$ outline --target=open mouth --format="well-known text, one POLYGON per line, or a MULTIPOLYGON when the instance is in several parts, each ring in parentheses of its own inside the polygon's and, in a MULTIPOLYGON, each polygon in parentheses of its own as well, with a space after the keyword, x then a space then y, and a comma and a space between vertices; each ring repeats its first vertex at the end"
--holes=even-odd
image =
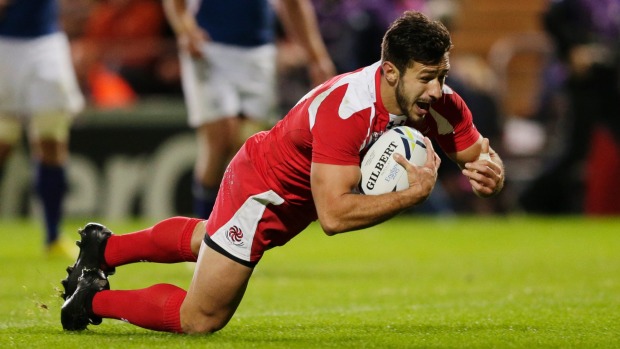
POLYGON ((419 110, 424 113, 428 113, 428 112, 430 108, 430 103, 423 102, 419 102, 419 101, 415 103, 419 110))

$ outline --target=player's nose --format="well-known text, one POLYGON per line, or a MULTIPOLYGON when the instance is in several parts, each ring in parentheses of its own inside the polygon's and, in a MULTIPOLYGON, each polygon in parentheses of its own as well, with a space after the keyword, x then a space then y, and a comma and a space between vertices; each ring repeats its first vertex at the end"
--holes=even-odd
POLYGON ((435 101, 442 97, 442 86, 438 79, 435 79, 428 84, 428 91, 427 91, 430 97, 435 101))

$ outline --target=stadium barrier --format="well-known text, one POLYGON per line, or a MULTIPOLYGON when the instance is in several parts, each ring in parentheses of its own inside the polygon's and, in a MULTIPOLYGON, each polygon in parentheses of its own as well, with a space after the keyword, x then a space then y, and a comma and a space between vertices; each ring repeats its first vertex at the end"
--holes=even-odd
MULTIPOLYGON (((174 215, 191 213, 191 179, 196 151, 194 132, 186 125, 186 111, 182 100, 157 98, 142 100, 130 108, 113 110, 87 109, 76 121, 71 132, 71 158, 68 172, 70 189, 64 206, 67 217, 100 217, 106 219, 120 219, 138 216, 159 219, 174 215)), ((25 144, 10 157, 0 188, 0 216, 5 218, 41 214, 31 188, 32 169, 25 144)))

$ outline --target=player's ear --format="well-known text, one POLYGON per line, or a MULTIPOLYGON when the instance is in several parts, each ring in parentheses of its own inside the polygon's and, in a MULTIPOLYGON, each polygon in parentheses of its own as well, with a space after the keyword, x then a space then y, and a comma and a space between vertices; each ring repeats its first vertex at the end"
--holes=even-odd
POLYGON ((382 69, 385 77, 388 82, 392 85, 396 84, 398 81, 400 74, 399 76, 399 71, 397 67, 391 62, 385 60, 382 64, 382 69))

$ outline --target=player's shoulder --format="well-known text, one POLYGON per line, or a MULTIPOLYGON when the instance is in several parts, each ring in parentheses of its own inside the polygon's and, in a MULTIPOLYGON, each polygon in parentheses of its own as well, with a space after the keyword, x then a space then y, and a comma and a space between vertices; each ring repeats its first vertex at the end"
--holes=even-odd
POLYGON ((338 114, 342 119, 346 119, 359 112, 373 107, 376 100, 375 76, 377 67, 374 65, 365 67, 344 75, 329 89, 328 94, 333 94, 332 102, 338 103, 338 114))

